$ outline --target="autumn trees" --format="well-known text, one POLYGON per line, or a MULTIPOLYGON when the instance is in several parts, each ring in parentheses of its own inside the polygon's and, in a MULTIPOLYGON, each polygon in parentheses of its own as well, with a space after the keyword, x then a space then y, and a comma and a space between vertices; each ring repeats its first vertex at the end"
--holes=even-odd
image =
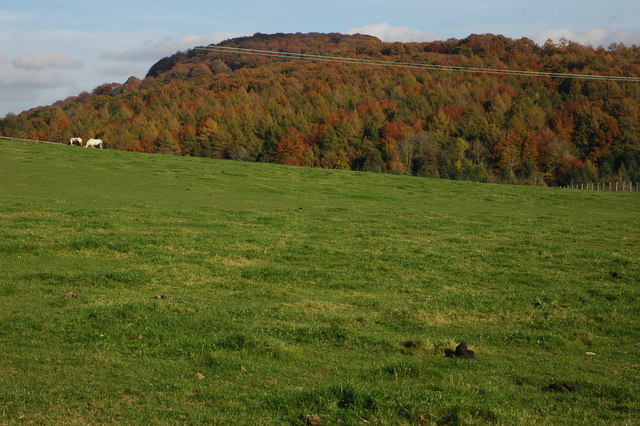
MULTIPOLYGON (((333 168, 494 182, 559 184, 614 180, 620 177, 640 180, 640 83, 591 81, 430 71, 261 57, 191 50, 158 61, 143 81, 132 77, 124 83, 105 84, 88 93, 0 120, 0 133, 9 136, 62 141, 76 135, 103 138, 109 147, 127 150, 333 168)), ((585 47, 569 42, 537 46, 528 39, 515 40, 493 35, 472 35, 465 39, 428 43, 383 43, 372 37, 335 34, 260 34, 224 42, 227 46, 384 60, 448 65, 564 72, 640 75, 640 48, 616 45, 608 49, 585 47)))

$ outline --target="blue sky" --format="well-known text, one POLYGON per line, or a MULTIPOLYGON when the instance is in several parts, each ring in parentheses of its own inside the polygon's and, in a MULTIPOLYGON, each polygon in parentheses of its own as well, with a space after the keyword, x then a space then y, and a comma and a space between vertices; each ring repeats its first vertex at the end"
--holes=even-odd
POLYGON ((0 4, 0 117, 88 91, 105 82, 123 82, 131 75, 142 78, 153 63, 164 56, 199 45, 218 42, 228 38, 256 33, 293 32, 314 32, 367 33, 388 41, 431 41, 436 39, 461 38, 474 33, 502 34, 512 38, 528 37, 541 44, 548 38, 557 40, 563 37, 580 43, 606 47, 613 42, 640 45, 640 0, 528 0, 447 1, 417 0, 281 0, 257 1, 249 0, 215 1, 120 0, 100 1, 3 0, 0 4))

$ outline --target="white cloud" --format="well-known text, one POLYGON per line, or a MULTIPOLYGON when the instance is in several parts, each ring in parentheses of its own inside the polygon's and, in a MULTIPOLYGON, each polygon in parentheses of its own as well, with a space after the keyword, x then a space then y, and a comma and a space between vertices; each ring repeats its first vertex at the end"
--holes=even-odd
POLYGON ((8 63, 9 61, 9 55, 4 54, 0 54, 0 65, 4 65, 8 63))
POLYGON ((139 47, 118 52, 108 51, 101 55, 101 58, 106 59, 131 62, 131 61, 142 62, 156 61, 179 51, 183 51, 198 46, 218 43, 229 38, 249 35, 245 33, 219 33, 211 35, 188 35, 178 40, 168 37, 158 40, 147 40, 139 47))
POLYGON ((131 62, 131 61, 140 62, 147 62, 155 59, 157 60, 171 53, 175 53, 178 49, 178 44, 175 40, 169 37, 165 37, 164 39, 154 41, 150 40, 145 41, 140 47, 121 51, 107 51, 101 55, 101 59, 131 62))
POLYGON ((59 69, 76 69, 82 67, 83 63, 73 59, 65 53, 54 51, 48 52, 37 52, 26 54, 18 55, 13 58, 11 62, 17 68, 25 69, 29 70, 54 68, 59 69))
POLYGON ((597 27, 578 33, 568 29, 551 28, 540 32, 533 36, 533 40, 540 45, 544 44, 549 39, 556 42, 563 38, 584 45, 590 45, 596 47, 602 46, 606 48, 613 43, 622 43, 628 46, 634 45, 640 45, 640 30, 631 31, 627 30, 620 30, 614 31, 608 28, 602 27, 597 27))
POLYGON ((429 33, 418 30, 413 30, 407 26, 391 26, 388 22, 384 22, 351 29, 345 33, 348 34, 365 34, 374 36, 385 42, 418 42, 433 41, 441 38, 436 34, 429 33))
POLYGON ((0 22, 4 23, 8 22, 12 22, 27 19, 31 18, 30 17, 30 15, 25 13, 9 11, 1 11, 0 9, 0 22))
POLYGON ((38 104, 45 104, 55 100, 68 96, 76 90, 76 82, 72 76, 58 71, 46 70, 21 70, 8 66, 0 66, 0 99, 2 100, 0 104, 0 118, 9 112, 18 112, 34 106, 38 104), (43 100, 43 95, 49 98, 43 100))
POLYGON ((12 87, 28 89, 44 89, 60 87, 74 87, 76 84, 72 76, 61 72, 46 70, 22 70, 6 67, 0 67, 0 87, 12 87))
POLYGON ((123 78, 127 78, 124 76, 144 76, 148 70, 149 66, 147 64, 135 63, 126 63, 121 62, 114 64, 111 63, 107 64, 101 64, 97 65, 92 68, 93 69, 102 75, 118 77, 123 78))
POLYGON ((253 35, 253 33, 222 32, 211 35, 188 35, 182 38, 181 42, 191 46, 192 47, 198 46, 202 46, 219 43, 223 41, 228 39, 253 35))

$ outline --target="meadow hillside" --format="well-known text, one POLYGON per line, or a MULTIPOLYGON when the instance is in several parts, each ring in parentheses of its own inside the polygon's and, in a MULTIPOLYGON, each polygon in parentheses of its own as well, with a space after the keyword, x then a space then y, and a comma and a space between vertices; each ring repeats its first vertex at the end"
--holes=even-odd
POLYGON ((77 148, 0 140, 0 424, 179 424, 481 424, 634 424, 640 416, 639 316, 640 312, 639 194, 474 183, 326 169, 77 148), (444 352, 463 341, 475 352, 477 360, 446 358, 444 352), (576 393, 541 390, 552 383, 570 383, 579 389, 576 393))
POLYGON ((539 46, 527 38, 515 40, 493 33, 425 43, 384 43, 371 36, 334 34, 258 34, 226 41, 210 47, 252 49, 252 55, 194 49, 159 60, 142 80, 131 76, 126 82, 109 83, 49 106, 32 109, 0 119, 0 135, 67 143, 71 137, 100 138, 113 149, 368 171, 462 180, 553 185, 640 180, 640 47, 614 44, 606 48, 595 48, 566 41, 539 46), (427 65, 441 69, 423 69, 302 59, 256 56, 257 50, 379 61, 386 63, 427 65), (499 74, 500 70, 564 74, 611 76, 609 80, 597 80, 499 74), (456 68, 467 72, 444 71, 442 67, 456 68), (490 68, 492 73, 468 72, 490 68), (624 77, 634 77, 636 81, 622 81, 624 77))

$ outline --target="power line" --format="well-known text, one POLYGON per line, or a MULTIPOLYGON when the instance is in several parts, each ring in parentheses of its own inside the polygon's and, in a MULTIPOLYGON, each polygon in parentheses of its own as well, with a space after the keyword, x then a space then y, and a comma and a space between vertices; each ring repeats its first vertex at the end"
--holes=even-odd
POLYGON ((288 59, 296 59, 364 65, 384 66, 388 67, 422 69, 444 71, 522 76, 592 80, 613 81, 640 82, 640 77, 585 74, 550 72, 504 69, 427 64, 355 58, 299 53, 284 52, 276 51, 212 45, 207 47, 195 47, 196 50, 210 51, 226 53, 274 57, 288 59))

